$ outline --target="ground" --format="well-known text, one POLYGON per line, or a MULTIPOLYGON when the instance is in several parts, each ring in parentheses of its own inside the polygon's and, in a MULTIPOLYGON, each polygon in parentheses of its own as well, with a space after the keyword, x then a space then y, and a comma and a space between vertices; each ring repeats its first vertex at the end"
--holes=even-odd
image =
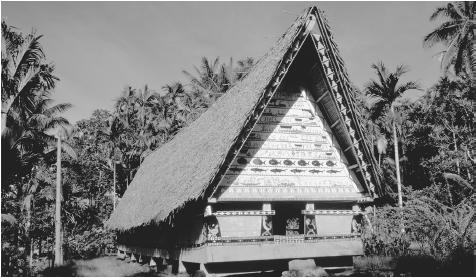
POLYGON ((166 276, 168 275, 157 273, 153 274, 149 272, 149 268, 147 264, 143 265, 136 263, 130 263, 118 259, 114 256, 106 256, 88 260, 77 260, 60 269, 55 269, 53 272, 47 271, 42 275, 47 276, 66 276, 89 277, 93 276, 108 277, 119 277, 150 276, 166 276))
MULTIPOLYGON (((63 267, 44 271, 40 276, 92 277, 129 277, 160 276, 188 276, 187 274, 171 275, 170 270, 158 273, 151 273, 147 264, 142 265, 138 263, 127 262, 129 260, 120 260, 115 256, 106 256, 88 260, 77 260, 63 267)), ((421 259, 411 257, 412 265, 406 267, 414 267, 413 271, 405 271, 399 275, 397 263, 395 260, 389 257, 362 257, 354 262, 354 270, 349 270, 336 272, 328 270, 329 276, 338 276, 342 277, 357 276, 402 276, 429 276, 433 276, 439 274, 434 272, 435 266, 421 259)), ((441 273, 438 275, 451 274, 459 274, 456 276, 475 276, 470 261, 467 268, 441 273)), ((245 276, 270 276, 270 273, 255 273, 253 274, 248 274, 245 276)), ((271 276, 281 276, 275 273, 271 276)), ((286 276, 296 276, 288 273, 286 276)))
MULTIPOLYGON (((166 271, 157 273, 151 273, 147 264, 142 265, 138 263, 127 262, 129 260, 120 260, 115 256, 106 256, 88 260, 77 260, 63 267, 43 272, 42 276, 91 277, 91 276, 98 277, 122 277, 167 276, 189 276, 185 274, 173 275, 169 272, 166 271)), ((249 273, 244 276, 258 276, 262 277, 267 276, 280 276, 280 274, 272 273, 249 273)), ((348 276, 352 273, 345 273, 345 272, 340 275, 334 275, 337 276, 348 276)), ((243 275, 234 275, 238 277, 243 275)))

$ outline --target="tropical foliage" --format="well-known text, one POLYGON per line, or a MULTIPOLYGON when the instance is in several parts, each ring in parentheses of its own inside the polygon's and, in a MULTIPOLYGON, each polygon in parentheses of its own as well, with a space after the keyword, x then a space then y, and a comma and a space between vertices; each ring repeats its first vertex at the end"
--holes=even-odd
POLYGON ((425 46, 430 47, 438 43, 442 44, 445 48, 442 53, 442 58, 441 63, 445 73, 451 68, 458 75, 465 75, 469 78, 476 79, 476 55, 475 36, 476 20, 475 16, 476 6, 473 1, 460 1, 447 3, 443 6, 436 8, 429 20, 443 19, 445 21, 431 32, 425 36, 424 41, 425 46))
MULTIPOLYGON (((144 159, 193 121, 248 72, 255 62, 251 58, 223 63, 218 59, 203 58, 193 72, 184 71, 185 82, 173 82, 154 89, 146 86, 139 88, 126 87, 118 95, 111 110, 97 110, 88 118, 71 125, 61 115, 72 105, 54 103, 52 93, 59 80, 41 45, 42 36, 35 33, 23 34, 2 20, 2 232, 2 275, 28 275, 40 270, 42 263, 51 264, 53 259, 56 168, 55 164, 56 134, 63 138, 62 155, 63 159, 62 212, 65 259, 90 258, 115 245, 115 235, 104 229, 103 224, 127 188, 144 159)), ((441 43, 445 47, 442 77, 420 97, 405 98, 421 88, 411 79, 417 79, 402 65, 391 71, 382 63, 371 65, 377 77, 369 81, 357 98, 369 137, 383 173, 388 195, 376 201, 376 212, 367 214, 362 238, 367 255, 389 256, 403 258, 416 255, 429 257, 439 265, 438 269, 454 267, 465 270, 461 263, 471 256, 474 245, 469 235, 474 221, 474 175, 475 159, 474 68, 474 2, 455 2, 436 9, 430 20, 440 18, 446 20, 424 38, 426 47, 441 43)))

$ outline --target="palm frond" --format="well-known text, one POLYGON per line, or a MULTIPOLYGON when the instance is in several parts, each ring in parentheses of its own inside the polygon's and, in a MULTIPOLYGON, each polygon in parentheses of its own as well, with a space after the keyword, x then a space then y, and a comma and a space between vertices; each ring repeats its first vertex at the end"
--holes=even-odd
POLYGON ((435 44, 440 43, 444 43, 446 44, 448 40, 452 39, 458 32, 461 28, 462 25, 460 21, 449 21, 443 23, 438 27, 434 30, 425 36, 423 42, 424 47, 433 47, 435 44))
POLYGON ((49 108, 44 111, 44 115, 48 117, 52 117, 65 112, 71 108, 72 106, 72 104, 68 103, 61 103, 49 108))
POLYGON ((15 225, 17 223, 17 219, 11 214, 8 213, 4 214, 2 212, 1 217, 1 222, 3 223, 7 223, 11 225, 15 225))
POLYGON ((467 181, 457 174, 451 173, 443 173, 444 178, 456 182, 456 183, 472 190, 476 189, 475 188, 474 185, 472 185, 469 183, 467 181))
POLYGON ((396 88, 396 95, 400 96, 404 94, 406 91, 411 90, 421 90, 421 86, 417 82, 413 81, 409 81, 405 83, 400 85, 396 88))

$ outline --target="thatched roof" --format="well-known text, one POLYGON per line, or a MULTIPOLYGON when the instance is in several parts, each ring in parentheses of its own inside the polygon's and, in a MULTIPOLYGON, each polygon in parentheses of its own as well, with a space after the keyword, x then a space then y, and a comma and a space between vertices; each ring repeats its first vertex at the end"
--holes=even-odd
POLYGON ((144 161, 107 224, 109 228, 120 230, 126 230, 153 222, 160 222, 182 207, 189 201, 201 198, 223 168, 228 160, 232 151, 244 129, 250 121, 271 87, 275 88, 276 76, 284 74, 281 65, 289 63, 284 59, 291 48, 309 32, 308 24, 312 14, 317 14, 317 8, 313 7, 306 10, 264 56, 257 63, 246 76, 189 126, 177 134, 172 140, 150 154, 144 161))

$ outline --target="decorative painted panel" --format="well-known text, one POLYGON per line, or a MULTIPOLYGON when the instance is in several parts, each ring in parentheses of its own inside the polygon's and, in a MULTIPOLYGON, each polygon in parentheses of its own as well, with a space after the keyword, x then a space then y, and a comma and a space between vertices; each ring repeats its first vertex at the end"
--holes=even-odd
POLYGON ((270 102, 250 134, 243 146, 220 182, 214 196, 218 201, 233 200, 287 200, 358 199, 363 197, 361 186, 348 169, 347 162, 334 138, 317 105, 307 90, 295 88, 278 92, 270 102))
POLYGON ((317 235, 316 216, 314 215, 313 215, 308 214, 304 215, 304 233, 306 236, 313 235, 317 235))
POLYGON ((206 229, 207 239, 212 240, 218 237, 221 237, 221 233, 219 223, 217 217, 213 215, 212 215, 205 218, 206 229))
POLYGON ((352 224, 353 215, 341 214, 343 215, 315 215, 317 230, 317 235, 324 235, 345 234, 351 234, 353 222, 352 224))
POLYGON ((261 234, 262 218, 265 217, 260 215, 248 216, 244 216, 230 215, 228 216, 222 215, 217 217, 220 227, 221 237, 233 237, 256 236, 260 236, 261 234))
POLYGON ((273 235, 272 222, 272 217, 271 215, 267 215, 262 217, 262 221, 261 236, 271 236, 273 235))

